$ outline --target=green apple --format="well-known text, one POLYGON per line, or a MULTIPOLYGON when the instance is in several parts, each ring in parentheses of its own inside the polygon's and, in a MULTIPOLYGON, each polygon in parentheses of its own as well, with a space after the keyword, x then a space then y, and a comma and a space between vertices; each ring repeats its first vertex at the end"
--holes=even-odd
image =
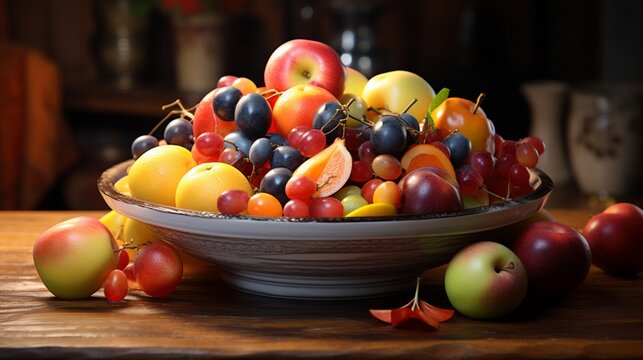
POLYGON ((359 96, 361 96, 363 90, 368 80, 364 75, 357 70, 350 67, 346 67, 346 76, 344 90, 344 94, 353 94, 359 96))
POLYGON ((459 312, 469 317, 479 319, 493 319, 507 315, 513 311, 522 303, 527 291, 528 280, 525 268, 520 260, 509 248, 496 242, 482 241, 468 246, 457 253, 448 264, 445 274, 445 287, 448 298, 454 308, 459 312))
POLYGON ((402 113, 414 100, 418 100, 407 112, 420 121, 425 118, 431 102, 435 96, 435 92, 429 83, 417 74, 411 72, 400 70, 393 71, 379 74, 369 79, 364 88, 361 95, 363 99, 370 107, 379 108, 383 108, 396 113, 402 113))

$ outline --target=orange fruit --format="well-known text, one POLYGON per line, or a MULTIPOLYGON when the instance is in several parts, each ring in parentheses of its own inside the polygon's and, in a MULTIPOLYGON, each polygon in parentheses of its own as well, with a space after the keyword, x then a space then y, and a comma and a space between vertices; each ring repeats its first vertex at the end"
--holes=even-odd
POLYGON ((231 86, 232 86, 240 90, 244 95, 252 92, 256 92, 257 88, 256 84, 251 80, 247 78, 243 77, 239 77, 232 82, 231 86))
POLYGON ((407 150, 400 161, 403 169, 408 173, 415 169, 426 166, 433 166, 441 168, 449 172, 449 173, 454 179, 456 178, 455 171, 448 157, 436 146, 429 144, 418 144, 407 150))
POLYGON ((495 145, 494 139, 495 135, 495 129, 480 106, 474 114, 475 102, 467 99, 452 97, 442 102, 439 106, 435 108, 431 114, 436 127, 449 133, 457 131, 469 139, 472 145, 471 153, 484 150, 492 154, 494 153, 495 145))
POLYGON ((283 92, 279 97, 275 103, 272 112, 272 118, 276 129, 282 136, 287 137, 291 130, 297 126, 304 125, 312 127, 314 115, 322 104, 333 101, 339 102, 329 91, 317 86, 306 84, 294 86, 283 92))
POLYGON ((185 174, 177 186, 176 191, 176 206, 180 208, 203 211, 219 212, 217 202, 220 194, 227 190, 241 190, 252 196, 254 192, 253 188, 245 175, 236 168, 226 163, 218 162, 211 162, 197 165, 185 174))
POLYGON ((175 195, 177 186, 184 174, 196 164, 190 151, 181 146, 173 145, 165 145, 152 148, 139 157, 131 166, 128 176, 128 181, 132 197, 139 199, 159 204, 171 206, 175 206, 175 195))
POLYGON ((317 192, 312 196, 317 198, 330 196, 342 188, 348 180, 352 169, 352 159, 350 154, 345 145, 344 139, 337 138, 332 144, 303 163, 293 172, 292 177, 306 176, 313 180, 317 185, 317 192))

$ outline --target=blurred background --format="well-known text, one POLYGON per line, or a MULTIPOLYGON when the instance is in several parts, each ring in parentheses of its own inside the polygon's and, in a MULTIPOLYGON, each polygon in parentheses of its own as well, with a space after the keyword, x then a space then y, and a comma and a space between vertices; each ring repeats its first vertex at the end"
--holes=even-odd
POLYGON ((276 47, 292 38, 308 38, 330 43, 342 56, 343 61, 368 76, 402 68, 423 76, 437 92, 442 87, 451 88, 451 95, 474 100, 481 91, 487 94, 483 107, 504 139, 517 139, 532 134, 543 137, 549 149, 541 165, 556 181, 557 189, 579 189, 583 195, 608 196, 624 199, 641 194, 641 158, 643 138, 643 1, 637 0, 449 0, 342 0, 0 0, 0 209, 106 209, 96 187, 96 179, 105 168, 131 157, 129 148, 134 137, 147 132, 165 115, 160 106, 180 98, 186 106, 194 106, 223 75, 245 76, 262 85, 265 62, 276 47))

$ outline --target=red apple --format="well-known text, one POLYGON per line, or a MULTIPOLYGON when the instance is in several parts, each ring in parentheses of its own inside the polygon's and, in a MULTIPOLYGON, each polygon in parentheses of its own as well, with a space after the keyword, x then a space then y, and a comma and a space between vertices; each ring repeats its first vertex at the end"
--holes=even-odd
POLYGON ((469 317, 481 319, 489 319, 501 317, 510 313, 522 303, 528 288, 528 283, 526 271, 520 260, 510 249, 498 243, 487 241, 483 241, 468 246, 456 254, 448 264, 445 274, 445 289, 449 300, 456 310, 469 317))
POLYGON ((643 210, 637 206, 629 203, 620 203, 610 206, 601 213, 593 216, 584 227, 583 233, 589 243, 592 253, 592 263, 611 275, 624 276, 634 276, 643 271, 643 236, 641 230, 643 226, 643 210))
POLYGON ((434 214, 441 213, 456 212, 462 209, 463 205, 460 193, 457 187, 457 183, 445 170, 434 167, 424 167, 413 170, 403 177, 399 184, 402 191, 402 196, 400 210, 401 213, 412 214, 434 214))
POLYGON ((324 88, 332 94, 335 98, 339 98, 343 93, 346 75, 346 69, 336 51, 328 45, 317 41, 302 39, 296 39, 287 42, 278 47, 270 57, 265 67, 264 80, 267 88, 283 91, 300 84, 309 84, 324 88))
POLYGON ((39 276, 49 291, 57 297, 64 299, 79 299, 89 297, 100 288, 111 270, 115 268, 118 258, 117 245, 109 229, 97 219, 88 217, 76 217, 60 223, 53 226, 41 234, 35 242, 33 248, 33 260, 39 276))
POLYGON ((527 271, 529 282, 528 296, 533 299, 548 302, 555 302, 561 300, 579 287, 584 281, 589 271, 591 263, 591 252, 588 242, 578 231, 564 224, 552 221, 543 221, 534 223, 527 227, 513 244, 511 248, 523 263, 527 271))

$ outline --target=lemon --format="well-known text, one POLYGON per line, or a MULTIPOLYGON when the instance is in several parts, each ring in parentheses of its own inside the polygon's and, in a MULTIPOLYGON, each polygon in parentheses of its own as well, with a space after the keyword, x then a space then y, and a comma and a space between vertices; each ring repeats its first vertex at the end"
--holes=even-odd
POLYGON ((176 206, 180 208, 203 211, 218 212, 217 201, 221 193, 227 190, 241 190, 247 193, 251 196, 254 194, 253 187, 243 173, 234 167, 226 163, 218 162, 211 162, 197 165, 186 173, 180 181, 176 190, 176 206))
POLYGON ((129 185, 129 177, 130 176, 126 175, 114 183, 114 188, 119 192, 125 195, 131 195, 131 193, 129 185))
POLYGON ((113 210, 111 210, 100 218, 99 217, 99 221, 108 228, 113 235, 116 240, 122 238, 123 228, 125 221, 127 217, 113 210))
POLYGON ((153 148, 147 151, 136 160, 131 167, 129 172, 128 181, 131 194, 135 198, 159 204, 171 206, 175 206, 175 195, 177 187, 181 179, 188 171, 196 165, 194 160, 190 151, 183 147, 175 145, 166 145, 153 148))
MULTIPOLYGON (((141 245, 155 242, 159 241, 158 236, 152 232, 148 225, 139 221, 127 217, 124 223, 123 228, 122 240, 126 243, 131 242, 136 245, 141 245)), ((130 259, 134 259, 137 253, 136 249, 127 249, 128 254, 130 259)))

